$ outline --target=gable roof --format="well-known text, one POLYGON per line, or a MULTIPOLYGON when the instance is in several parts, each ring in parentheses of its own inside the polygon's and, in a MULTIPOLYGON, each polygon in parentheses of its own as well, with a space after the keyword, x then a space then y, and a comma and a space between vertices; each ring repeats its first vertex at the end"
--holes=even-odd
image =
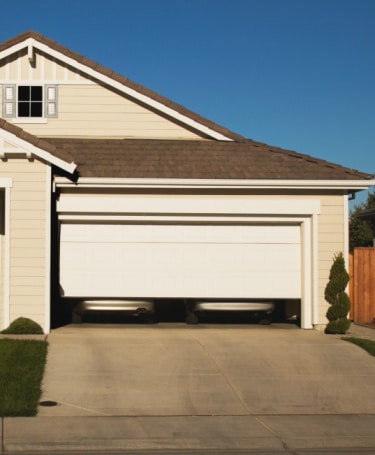
POLYGON ((242 179, 253 180, 264 179, 287 180, 357 180, 370 179, 371 175, 337 165, 326 161, 250 140, 239 142, 171 140, 113 139, 83 139, 47 138, 48 142, 54 145, 59 156, 66 154, 72 157, 77 165, 80 177, 113 178, 150 178, 173 179, 242 179))
POLYGON ((140 104, 154 110, 159 114, 198 133, 203 137, 219 140, 240 141, 244 139, 241 135, 235 133, 203 117, 143 86, 134 82, 119 74, 65 47, 41 34, 32 31, 28 31, 0 44, 0 60, 13 54, 23 49, 27 49, 31 59, 34 48, 73 67, 81 71, 90 77, 100 81, 108 86, 125 94, 140 104))
POLYGON ((26 49, 31 59, 35 48, 55 58, 118 90, 119 86, 126 95, 156 111, 161 107, 164 116, 191 129, 197 128, 203 137, 216 140, 155 140, 133 139, 103 139, 39 138, 0 118, 0 128, 28 144, 31 152, 66 172, 84 178, 115 179, 206 179, 217 180, 224 179, 235 180, 347 181, 345 188, 354 188, 349 181, 370 180, 371 175, 291 151, 246 139, 145 88, 110 70, 33 31, 29 31, 7 41, 0 45, 0 60, 17 52, 26 49))
POLYGON ((0 133, 17 142, 27 152, 34 155, 69 174, 81 178, 116 179, 163 179, 266 180, 328 180, 337 181, 370 180, 372 175, 348 168, 306 155, 251 140, 246 140, 239 142, 175 140, 117 139, 39 138, 0 118, 0 133))

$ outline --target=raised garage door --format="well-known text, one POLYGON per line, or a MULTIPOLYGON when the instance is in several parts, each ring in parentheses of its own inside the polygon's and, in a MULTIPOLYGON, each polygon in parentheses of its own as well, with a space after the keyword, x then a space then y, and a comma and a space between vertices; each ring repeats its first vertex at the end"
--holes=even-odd
POLYGON ((300 226, 292 225, 156 224, 117 224, 61 223, 60 261, 60 283, 65 297, 140 297, 167 298, 171 297, 230 298, 301 298, 301 249, 300 226))

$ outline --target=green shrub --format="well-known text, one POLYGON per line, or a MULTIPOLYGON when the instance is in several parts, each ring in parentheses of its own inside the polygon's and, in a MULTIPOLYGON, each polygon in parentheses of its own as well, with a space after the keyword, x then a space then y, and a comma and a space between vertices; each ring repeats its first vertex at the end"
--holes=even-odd
POLYGON ((46 362, 48 346, 46 341, 38 340, 0 339, 0 417, 34 416, 37 414, 39 401, 41 393, 42 380, 46 362))
POLYGON ((43 334, 43 330, 39 324, 30 319, 21 317, 12 322, 9 327, 1 332, 3 334, 13 334, 17 335, 24 334, 43 334))
POLYGON ((346 318, 348 313, 350 309, 350 300, 348 295, 344 292, 343 292, 341 293, 340 293, 336 303, 330 306, 327 312, 327 317, 329 321, 331 321, 342 318, 346 318))
POLYGON ((347 285, 349 281, 349 275, 345 268, 345 262, 342 252, 334 256, 334 260, 329 275, 329 281, 326 286, 325 291, 325 298, 330 305, 331 305, 327 311, 326 316, 329 321, 324 332, 331 334, 345 334, 350 326, 350 322, 347 316, 350 310, 351 303, 348 295, 345 291, 347 285))
POLYGON ((329 322, 326 326, 325 331, 325 333, 330 334, 345 334, 348 330, 350 326, 351 323, 349 319, 345 318, 341 318, 339 319, 333 320, 329 322))

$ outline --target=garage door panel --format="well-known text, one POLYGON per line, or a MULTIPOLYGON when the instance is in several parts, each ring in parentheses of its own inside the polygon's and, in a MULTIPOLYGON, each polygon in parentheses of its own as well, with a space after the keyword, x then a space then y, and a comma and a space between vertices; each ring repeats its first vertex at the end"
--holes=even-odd
POLYGON ((60 277, 65 296, 104 297, 170 297, 255 298, 299 298, 301 294, 300 283, 300 235, 298 226, 261 226, 141 225, 88 225, 67 224, 61 226, 60 277))
POLYGON ((129 243, 160 243, 233 243, 280 244, 300 243, 300 226, 280 225, 250 225, 170 225, 162 224, 158 225, 142 224, 66 224, 61 225, 61 242, 76 242, 121 243, 125 241, 129 243))

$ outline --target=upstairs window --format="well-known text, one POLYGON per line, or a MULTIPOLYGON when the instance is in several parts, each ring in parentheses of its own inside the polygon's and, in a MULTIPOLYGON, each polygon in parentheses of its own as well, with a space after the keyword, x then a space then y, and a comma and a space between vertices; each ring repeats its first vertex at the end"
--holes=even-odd
POLYGON ((58 100, 57 85, 48 85, 44 86, 40 85, 3 85, 3 117, 6 118, 50 118, 57 117, 57 102, 58 100))
POLYGON ((18 86, 18 90, 17 117, 43 117, 43 93, 42 86, 18 86))

